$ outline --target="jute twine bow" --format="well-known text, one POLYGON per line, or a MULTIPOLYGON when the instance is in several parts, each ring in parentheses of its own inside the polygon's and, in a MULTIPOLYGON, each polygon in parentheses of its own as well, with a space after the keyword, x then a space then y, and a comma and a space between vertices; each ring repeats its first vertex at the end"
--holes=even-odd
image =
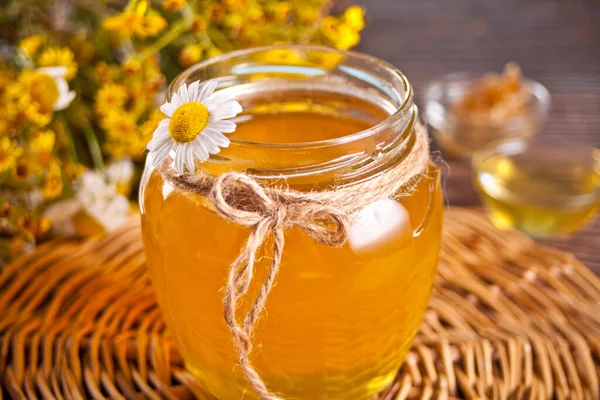
POLYGON ((273 188, 263 186, 247 174, 232 171, 215 177, 202 171, 180 175, 170 166, 171 162, 168 158, 158 166, 162 176, 177 188, 205 196, 213 205, 219 216, 228 221, 253 228, 246 243, 230 268, 223 303, 225 320, 231 332, 234 345, 239 357, 240 366, 247 380, 259 396, 265 400, 280 400, 284 399, 269 390, 252 364, 249 357, 253 349, 252 336, 253 332, 279 270, 285 242, 284 234, 285 228, 296 227, 301 229, 317 242, 332 246, 341 246, 346 242, 352 215, 369 204, 381 199, 411 194, 416 178, 424 173, 430 162, 428 140, 426 130, 420 123, 415 126, 415 142, 409 155, 399 164, 383 173, 363 182, 319 192, 301 192, 287 188, 273 188), (252 282, 257 252, 271 234, 274 238, 271 266, 266 279, 242 322, 236 316, 240 299, 247 293, 252 282))

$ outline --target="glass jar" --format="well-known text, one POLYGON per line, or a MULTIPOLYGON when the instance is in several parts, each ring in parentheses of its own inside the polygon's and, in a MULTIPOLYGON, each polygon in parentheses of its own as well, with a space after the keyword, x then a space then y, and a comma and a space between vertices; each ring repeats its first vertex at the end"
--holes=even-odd
MULTIPOLYGON (((369 399, 392 381, 416 334, 432 290, 441 238, 443 204, 437 167, 432 165, 420 178, 410 195, 376 201, 359 212, 350 230, 348 242, 338 249, 314 242, 300 229, 290 228, 285 231, 285 247, 279 275, 254 334, 251 361, 270 390, 290 399, 369 399)), ((244 50, 222 55, 190 68, 173 81, 168 97, 184 83, 215 78, 219 90, 232 92, 244 108, 228 148, 197 167, 216 175, 229 171, 244 171, 266 186, 283 183, 297 190, 326 190, 370 179, 399 164, 410 152, 414 143, 417 113, 410 84, 397 69, 373 57, 314 46, 289 46, 244 50)), ((143 237, 151 278, 168 327, 191 373, 207 393, 222 400, 256 397, 237 365, 237 355, 223 315, 223 290, 230 266, 247 240, 250 229, 222 220, 204 197, 176 189, 147 163, 140 191, 143 237)), ((256 295, 268 269, 271 242, 259 254, 250 297, 256 295)), ((240 309, 240 316, 248 310, 250 299, 240 309)))

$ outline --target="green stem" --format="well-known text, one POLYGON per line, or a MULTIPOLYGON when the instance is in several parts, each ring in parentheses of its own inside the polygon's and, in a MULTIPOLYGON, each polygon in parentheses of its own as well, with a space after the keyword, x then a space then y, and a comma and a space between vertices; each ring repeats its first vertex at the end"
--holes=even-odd
POLYGON ((66 139, 67 137, 68 151, 69 155, 74 162, 78 162, 78 158, 76 149, 72 134, 67 122, 65 116, 62 112, 58 112, 56 115, 62 126, 65 133, 66 139))
POLYGON ((124 9, 124 12, 129 12, 133 10, 133 9, 137 4, 137 0, 129 0, 127 4, 124 9))
POLYGON ((191 21, 184 19, 172 25, 170 29, 156 41, 147 47, 139 54, 138 59, 143 60, 155 54, 162 49, 178 38, 185 30, 189 28, 191 21))
POLYGON ((94 165, 96 169, 103 170, 104 166, 103 158, 100 146, 95 133, 92 128, 88 124, 84 128, 84 134, 86 138, 92 159, 94 165))

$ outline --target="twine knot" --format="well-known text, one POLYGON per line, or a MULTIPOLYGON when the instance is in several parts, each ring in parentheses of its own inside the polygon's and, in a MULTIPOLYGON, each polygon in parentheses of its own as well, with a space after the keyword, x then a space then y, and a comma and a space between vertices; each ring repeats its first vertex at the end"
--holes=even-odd
POLYGON ((292 189, 262 186, 249 175, 239 172, 228 172, 216 177, 202 171, 180 175, 170 166, 171 162, 168 158, 158 166, 163 178, 178 188, 204 196, 210 201, 219 216, 228 221, 252 228, 245 244, 229 270, 223 303, 224 318, 230 330, 241 368, 247 380, 259 396, 265 400, 284 400, 270 391, 250 361, 250 355, 253 349, 252 335, 280 268, 285 243, 284 232, 286 228, 295 227, 301 229, 316 242, 330 246, 341 246, 346 242, 352 214, 375 201, 389 197, 399 198, 411 193, 417 177, 425 171, 430 162, 428 140, 425 128, 417 122, 415 140, 409 154, 402 162, 389 170, 366 181, 322 192, 300 192, 292 189), (246 315, 240 321, 236 315, 240 299, 246 295, 253 280, 257 253, 268 237, 274 238, 271 263, 266 278, 246 315))

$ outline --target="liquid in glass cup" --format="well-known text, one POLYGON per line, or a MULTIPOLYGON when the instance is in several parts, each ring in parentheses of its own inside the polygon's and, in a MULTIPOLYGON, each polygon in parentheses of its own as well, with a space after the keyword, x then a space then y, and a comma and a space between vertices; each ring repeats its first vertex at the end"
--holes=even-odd
MULTIPOLYGON (((354 217, 347 243, 338 248, 316 243, 298 227, 285 230, 285 246, 280 271, 254 334, 251 361, 269 389, 287 399, 368 399, 385 388, 394 378, 418 330, 432 290, 440 246, 443 208, 438 169, 433 165, 419 177, 415 189, 408 195, 375 201, 354 217)), ((311 46, 248 49, 224 55, 190 68, 174 81, 169 92, 175 92, 183 83, 216 78, 219 89, 233 93, 245 111, 236 118, 237 130, 230 135, 231 145, 197 167, 215 175, 231 171, 245 171, 265 186, 285 184, 296 190, 326 190, 371 179, 400 163, 413 148, 417 115, 411 86, 401 72, 381 61, 364 55, 311 46), (270 55, 273 50, 290 52, 289 62, 272 61, 270 55)), ((140 192, 144 244, 153 285, 170 332, 189 369, 205 392, 221 400, 257 398, 243 376, 229 330, 223 318, 223 297, 228 271, 247 239, 250 229, 222 220, 204 197, 174 188, 147 164, 140 192)), ((244 316, 270 268, 271 240, 259 252, 250 294, 240 308, 238 317, 244 316)))
POLYGON ((530 142, 517 139, 510 139, 492 143, 477 151, 473 157, 474 185, 488 211, 491 221, 500 229, 517 229, 535 237, 566 237, 580 230, 595 217, 600 207, 600 149, 578 145, 571 143, 530 142))

